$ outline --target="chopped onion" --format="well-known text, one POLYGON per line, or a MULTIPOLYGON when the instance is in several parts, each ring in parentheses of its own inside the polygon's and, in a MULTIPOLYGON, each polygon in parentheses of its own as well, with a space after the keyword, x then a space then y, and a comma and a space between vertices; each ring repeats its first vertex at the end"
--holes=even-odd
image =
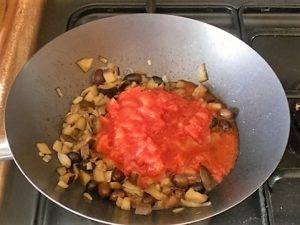
POLYGON ((61 152, 62 151, 62 147, 63 145, 61 141, 57 140, 56 140, 53 145, 52 147, 53 149, 54 150, 58 152, 61 152))
POLYGON ((46 155, 41 159, 47 163, 51 160, 52 156, 51 158, 51 155, 46 155))
POLYGON ((58 152, 57 155, 59 160, 61 164, 67 168, 69 168, 71 165, 71 161, 69 157, 65 154, 58 152))
POLYGON ((135 213, 135 214, 140 215, 149 215, 152 211, 152 209, 150 204, 139 204, 136 206, 135 213))
POLYGON ((89 193, 85 192, 84 191, 83 195, 87 200, 91 201, 94 199, 92 197, 89 193))
POLYGON ((58 87, 56 88, 55 89, 55 90, 57 93, 59 97, 63 97, 63 93, 61 89, 58 87))
POLYGON ((146 190, 145 188, 145 192, 149 194, 153 197, 158 200, 162 200, 167 198, 167 196, 161 192, 156 189, 155 186, 152 186, 148 187, 146 190))
POLYGON ((65 189, 69 187, 69 185, 64 182, 60 180, 57 185, 60 187, 65 189))
POLYGON ((207 201, 208 197, 206 194, 202 194, 198 192, 194 191, 194 189, 193 188, 189 188, 187 192, 185 194, 185 199, 188 201, 199 203, 205 203, 203 202, 207 201))
POLYGON ((78 62, 77 60, 77 64, 83 72, 86 72, 84 73, 88 72, 91 67, 93 62, 93 58, 84 58, 80 59, 78 62))
POLYGON ((46 143, 37 143, 36 145, 39 151, 40 152, 44 154, 44 155, 47 154, 51 154, 51 150, 49 148, 46 143))
POLYGON ((83 99, 83 97, 81 96, 79 96, 75 98, 72 103, 75 104, 76 104, 80 103, 83 99))
POLYGON ((207 71, 206 67, 204 63, 202 63, 201 65, 200 63, 199 70, 199 81, 200 83, 204 82, 208 80, 207 71))
POLYGON ((176 208, 171 211, 174 213, 178 213, 184 210, 184 208, 176 208))
POLYGON ((195 208, 200 207, 209 206, 211 205, 210 201, 209 203, 198 203, 189 201, 182 199, 181 198, 181 203, 183 206, 195 208))
POLYGON ((99 61, 105 64, 107 64, 108 63, 108 59, 104 57, 100 56, 99 57, 99 61))
POLYGON ((126 210, 130 210, 131 206, 130 199, 127 197, 126 196, 123 200, 121 205, 121 209, 126 210))
POLYGON ((62 166, 61 166, 56 169, 57 173, 61 176, 65 174, 66 174, 67 170, 66 167, 62 166))

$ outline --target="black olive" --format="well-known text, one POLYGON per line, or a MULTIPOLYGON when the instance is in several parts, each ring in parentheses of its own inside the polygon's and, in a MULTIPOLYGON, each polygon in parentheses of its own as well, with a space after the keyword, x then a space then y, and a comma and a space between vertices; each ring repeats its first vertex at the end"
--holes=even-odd
POLYGON ((153 76, 152 78, 156 84, 157 83, 159 85, 163 83, 163 82, 162 78, 157 76, 153 76))
POLYGON ((118 90, 120 92, 124 91, 126 88, 126 87, 130 85, 130 82, 129 81, 125 81, 123 82, 119 85, 118 90))
POLYGON ((86 192, 91 193, 92 193, 97 189, 97 185, 98 185, 95 181, 91 180, 86 184, 86 192))
POLYGON ((231 126, 230 122, 226 121, 228 120, 222 119, 218 122, 220 123, 218 124, 221 129, 225 131, 228 131, 231 127, 231 126))
POLYGON ((116 181, 121 182, 125 179, 125 176, 123 172, 117 168, 114 168, 113 172, 112 173, 112 178, 111 176, 112 181, 116 181))
POLYGON ((132 73, 127 75, 124 77, 125 82, 126 81, 140 83, 142 82, 142 74, 136 73, 132 73))
POLYGON ((79 153, 75 152, 69 152, 67 155, 70 159, 72 163, 79 163, 82 159, 79 153))
POLYGON ((87 166, 87 164, 90 162, 86 161, 83 160, 79 162, 81 163, 78 164, 78 168, 85 171, 91 171, 94 167, 95 166, 92 162, 92 169, 88 169, 87 166))
POLYGON ((103 94, 108 96, 110 98, 114 97, 118 92, 118 88, 116 87, 111 87, 113 88, 103 89, 99 88, 99 90, 98 88, 99 92, 103 94))
POLYGON ((183 174, 177 174, 172 177, 172 181, 176 187, 182 188, 186 188, 189 184, 189 181, 187 176, 183 174))
POLYGON ((103 71, 102 69, 98 69, 93 73, 92 78, 92 83, 98 85, 105 83, 105 80, 103 75, 103 71))
POLYGON ((198 182, 194 184, 190 187, 192 188, 196 191, 203 194, 204 192, 205 194, 205 189, 202 183, 200 182, 198 182))
POLYGON ((111 192, 111 190, 109 184, 105 182, 98 184, 98 192, 99 196, 104 198, 109 197, 109 196, 111 192))
POLYGON ((73 175, 69 177, 67 184, 69 185, 74 182, 75 176, 76 175, 73 175))

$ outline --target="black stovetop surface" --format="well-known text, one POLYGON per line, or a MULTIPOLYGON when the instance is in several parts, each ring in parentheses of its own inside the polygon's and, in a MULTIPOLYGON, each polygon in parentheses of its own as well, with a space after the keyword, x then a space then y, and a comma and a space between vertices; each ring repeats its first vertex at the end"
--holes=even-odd
MULTIPOLYGON (((110 16, 128 13, 157 13, 170 14, 192 18, 214 25, 229 32, 235 36, 241 39, 253 48, 269 63, 276 73, 286 91, 291 109, 292 122, 290 140, 282 160, 274 173, 262 187, 241 203, 229 210, 208 220, 195 224, 226 225, 293 225, 300 224, 300 123, 299 118, 300 111, 295 112, 295 104, 300 103, 300 74, 300 2, 290 1, 289 5, 283 1, 250 1, 246 4, 242 1, 156 1, 156 4, 151 1, 128 1, 74 1, 70 0, 58 1, 48 1, 42 21, 38 43, 40 47, 65 31, 93 20, 110 16)), ((33 203, 25 206, 15 196, 8 198, 10 202, 15 202, 21 209, 29 211, 24 217, 24 221, 30 221, 29 224, 42 225, 60 225, 71 224, 76 225, 91 224, 95 225, 98 223, 77 216, 54 204, 39 194, 28 184, 24 180, 24 179, 13 165, 10 173, 14 174, 13 178, 21 180, 24 188, 24 195, 32 195, 33 203)), ((13 207, 0 212, 0 218, 1 224, 13 225, 24 224, 15 218, 11 219, 15 209, 17 214, 18 208, 13 207), (4 212, 9 212, 9 216, 4 212)), ((13 190, 19 190, 17 180, 9 188, 9 194, 13 195, 13 190)))

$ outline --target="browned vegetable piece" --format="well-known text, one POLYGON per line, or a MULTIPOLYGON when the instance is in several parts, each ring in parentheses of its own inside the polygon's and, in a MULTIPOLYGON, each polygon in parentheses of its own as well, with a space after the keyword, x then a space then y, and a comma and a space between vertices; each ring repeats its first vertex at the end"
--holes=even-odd
POLYGON ((103 75, 103 71, 102 69, 99 69, 95 70, 95 71, 92 76, 92 83, 97 85, 102 84, 106 81, 105 80, 103 75))
POLYGON ((207 91, 203 97, 203 100, 207 102, 208 103, 216 102, 216 100, 215 96, 208 92, 207 91))
POLYGON ((185 95, 188 96, 192 96, 193 93, 195 88, 197 87, 194 83, 186 81, 181 80, 178 82, 182 82, 182 86, 181 89, 182 87, 185 91, 185 95))
POLYGON ((114 168, 113 172, 112 173, 112 178, 111 176, 112 181, 116 181, 121 182, 125 179, 125 176, 123 172, 117 168, 114 168))
POLYGON ((84 144, 84 146, 80 148, 80 155, 83 160, 86 160, 89 156, 90 155, 89 146, 87 143, 85 146, 84 144))
POLYGON ((109 184, 112 190, 113 189, 121 189, 122 187, 122 185, 118 182, 110 182, 109 184))
POLYGON ((200 175, 196 173, 194 174, 187 174, 187 177, 189 185, 196 183, 201 181, 200 175))
POLYGON ((142 203, 142 197, 135 195, 133 195, 129 194, 129 196, 131 203, 132 208, 136 208, 136 206, 142 203))
POLYGON ((91 149, 95 149, 96 147, 96 140, 93 138, 91 138, 88 143, 89 148, 91 149))
POLYGON ((174 195, 178 198, 180 199, 183 198, 183 197, 185 193, 185 191, 181 189, 178 189, 174 190, 174 195))
POLYGON ((103 183, 99 183, 98 186, 98 192, 99 196, 105 198, 109 197, 109 196, 111 192, 111 190, 109 184, 106 182, 101 182, 103 183))
POLYGON ((202 182, 203 185, 206 191, 208 192, 212 190, 212 188, 216 186, 216 183, 214 179, 211 175, 209 171, 204 167, 201 167, 200 171, 200 175, 202 182))
POLYGON ((149 204, 141 203, 137 205, 135 210, 135 214, 142 215, 149 215, 152 211, 151 205, 149 204))
POLYGON ((129 175, 128 179, 132 184, 136 184, 137 183, 138 175, 137 173, 133 172, 129 175))
POLYGON ((227 119, 231 119, 233 116, 233 114, 229 109, 223 108, 219 110, 219 115, 224 118, 227 119))
POLYGON ((202 63, 199 67, 199 72, 198 70, 199 74, 199 80, 200 84, 202 82, 204 82, 208 80, 207 70, 205 64, 206 63, 202 63))
POLYGON ((84 109, 88 109, 89 107, 94 108, 95 106, 94 102, 89 102, 85 100, 82 100, 79 104, 80 108, 84 109))
POLYGON ((176 187, 183 188, 184 188, 188 187, 189 183, 189 181, 187 175, 183 174, 177 174, 172 177, 172 181, 176 187))
POLYGON ((115 201, 117 201, 118 197, 123 198, 125 197, 125 192, 121 190, 116 190, 112 192, 110 196, 110 200, 115 201))
POLYGON ((142 200, 143 203, 153 205, 155 203, 155 199, 150 195, 148 193, 144 193, 142 200))
POLYGON ((174 207, 178 205, 180 201, 180 199, 175 196, 171 196, 165 200, 165 206, 166 208, 170 208, 174 207))

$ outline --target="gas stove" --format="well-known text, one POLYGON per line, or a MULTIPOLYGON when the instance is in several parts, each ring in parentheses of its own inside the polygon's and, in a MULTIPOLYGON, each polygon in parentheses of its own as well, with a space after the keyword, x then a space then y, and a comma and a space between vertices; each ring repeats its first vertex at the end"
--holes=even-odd
MULTIPOLYGON (((221 28, 239 38, 256 50, 273 68, 285 89, 290 106, 292 120, 289 142, 282 160, 277 168, 267 181, 253 194, 241 203, 229 210, 208 220, 196 223, 198 225, 232 225, 293 225, 300 224, 300 111, 300 2, 292 1, 288 4, 284 1, 250 1, 246 4, 242 1, 137 1, 87 1, 74 1, 70 0, 58 1, 52 0, 46 5, 38 39, 38 48, 42 46, 60 34, 75 27, 97 19, 123 14, 138 13, 156 13, 169 14, 186 17, 205 22, 221 28)), ((35 190, 20 173, 13 162, 0 163, 0 217, 1 225, 63 225, 67 224, 80 225, 94 225, 99 224, 71 213, 51 202, 35 190)))

